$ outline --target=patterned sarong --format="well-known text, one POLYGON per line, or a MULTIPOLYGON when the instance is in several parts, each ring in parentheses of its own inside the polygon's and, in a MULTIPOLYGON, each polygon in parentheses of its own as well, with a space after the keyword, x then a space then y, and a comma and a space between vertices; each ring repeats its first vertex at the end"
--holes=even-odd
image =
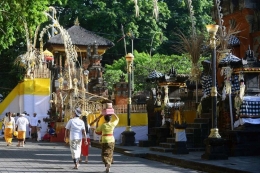
POLYGON ((113 142, 109 143, 102 143, 102 152, 101 154, 102 160, 106 166, 106 164, 111 164, 113 160, 113 154, 115 143, 113 142))
POLYGON ((33 138, 37 138, 37 126, 31 126, 31 137, 33 138))
POLYGON ((70 148, 72 156, 72 159, 78 159, 80 158, 81 150, 81 139, 77 139, 75 140, 70 140, 70 148))

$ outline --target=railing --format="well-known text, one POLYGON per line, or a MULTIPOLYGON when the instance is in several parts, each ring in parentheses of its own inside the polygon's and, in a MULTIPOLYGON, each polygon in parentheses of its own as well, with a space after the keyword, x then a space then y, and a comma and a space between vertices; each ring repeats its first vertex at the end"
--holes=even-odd
MULTIPOLYGON (((131 112, 134 113, 145 113, 147 112, 146 105, 147 104, 143 104, 139 105, 131 105, 131 112)), ((125 113, 127 113, 127 105, 115 105, 113 106, 116 114, 125 113)))

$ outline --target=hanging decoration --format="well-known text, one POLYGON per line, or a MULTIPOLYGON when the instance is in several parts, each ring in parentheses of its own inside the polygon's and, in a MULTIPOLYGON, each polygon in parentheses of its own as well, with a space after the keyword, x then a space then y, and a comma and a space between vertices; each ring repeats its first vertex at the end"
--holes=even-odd
MULTIPOLYGON (((153 18, 154 16, 156 20, 158 20, 159 14, 158 0, 152 0, 153 2, 153 18)), ((138 0, 132 0, 134 1, 135 13, 136 17, 139 17, 139 11, 138 0)))
POLYGON ((154 16, 156 20, 158 20, 159 14, 158 0, 153 0, 153 16, 154 16))
POLYGON ((137 17, 139 17, 139 11, 138 0, 133 0, 135 5, 136 18, 137 17))

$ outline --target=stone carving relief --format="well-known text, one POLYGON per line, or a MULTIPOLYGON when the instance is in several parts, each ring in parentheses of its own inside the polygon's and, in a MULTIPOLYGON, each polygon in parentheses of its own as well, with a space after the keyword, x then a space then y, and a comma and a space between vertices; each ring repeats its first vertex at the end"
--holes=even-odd
POLYGON ((256 1, 254 0, 244 0, 244 8, 256 8, 256 1))
POLYGON ((249 33, 252 33, 253 29, 254 17, 253 15, 246 15, 245 17, 246 19, 249 24, 250 28, 249 29, 249 33))
POLYGON ((239 0, 230 0, 230 13, 234 13, 235 11, 239 10, 239 0))
POLYGON ((259 56, 260 48, 260 36, 256 36, 258 37, 253 38, 253 50, 255 53, 255 57, 257 57, 258 61, 259 59, 260 54, 259 56))
POLYGON ((245 8, 245 0, 239 0, 239 10, 241 10, 245 8))
POLYGON ((253 28, 252 28, 254 32, 259 31, 260 31, 260 11, 255 11, 254 16, 253 28))

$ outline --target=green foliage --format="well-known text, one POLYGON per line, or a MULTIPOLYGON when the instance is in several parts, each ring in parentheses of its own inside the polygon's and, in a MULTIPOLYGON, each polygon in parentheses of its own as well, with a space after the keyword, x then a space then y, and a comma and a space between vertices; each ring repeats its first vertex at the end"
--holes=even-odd
MULTIPOLYGON (((191 66, 191 62, 186 58, 182 56, 174 55, 170 56, 158 54, 152 56, 152 59, 149 54, 145 53, 138 53, 136 50, 134 53, 135 58, 134 61, 134 85, 135 91, 141 91, 149 89, 152 85, 148 83, 147 84, 146 79, 150 73, 154 70, 155 70, 164 74, 168 73, 172 66, 176 69, 179 74, 189 74, 189 73, 191 66)), ((117 83, 120 79, 120 75, 123 74, 127 75, 126 68, 126 66, 125 57, 123 57, 118 60, 115 60, 112 65, 106 65, 105 68, 106 70, 104 74, 105 81, 108 82, 109 89, 112 90, 113 88, 113 84, 117 83)))
POLYGON ((30 31, 29 31, 31 36, 33 35, 36 28, 42 22, 47 20, 47 17, 42 13, 47 10, 48 10, 48 7, 52 4, 58 3, 60 4, 66 1, 67 0, 10 0, 1 0, 0 5, 0 52, 5 49, 12 45, 17 38, 25 38, 24 24, 22 23, 26 22, 30 31))
MULTIPOLYGON (((161 45, 157 51, 160 53, 165 54, 174 54, 179 53, 174 49, 172 48, 174 44, 179 42, 179 39, 174 33, 181 31, 186 35, 192 34, 191 33, 191 23, 189 15, 189 11, 185 2, 185 0, 177 0, 179 1, 171 0, 164 0, 164 1, 168 6, 169 9, 171 13, 171 18, 169 19, 165 33, 165 37, 167 37, 169 41, 165 42, 161 45)), ((205 25, 208 24, 212 23, 211 10, 213 5, 213 1, 205 0, 198 0, 194 1, 194 0, 192 2, 195 19, 197 33, 202 34, 206 32, 206 30, 205 25)))
POLYGON ((131 48, 131 38, 127 36, 129 32, 133 33, 135 38, 139 38, 134 40, 134 48, 141 52, 150 52, 150 45, 152 36, 157 32, 161 32, 163 34, 162 38, 156 36, 153 42, 153 47, 156 48, 162 43, 161 39, 168 40, 164 35, 164 31, 166 28, 168 20, 170 17, 170 11, 169 11, 166 3, 161 1, 158 4, 160 12, 158 22, 153 16, 153 6, 152 1, 138 1, 138 5, 140 9, 139 17, 135 17, 136 11, 135 13, 134 2, 133 0, 108 0, 110 1, 104 0, 87 1, 81 0, 75 0, 73 1, 69 1, 62 13, 60 15, 60 23, 64 26, 69 27, 73 24, 74 20, 78 17, 80 22, 80 25, 88 30, 95 32, 99 35, 104 37, 114 42, 115 46, 107 51, 104 58, 105 60, 109 55, 109 59, 119 59, 120 56, 124 56, 126 53, 124 47, 124 43, 122 38, 122 34, 121 25, 123 25, 126 38, 127 52, 130 52, 131 48))
POLYGON ((13 64, 14 59, 22 52, 22 47, 21 49, 20 45, 16 45, 18 46, 13 46, 11 47, 7 50, 0 53, 0 61, 1 59, 0 68, 0 92, 4 97, 7 96, 10 91, 16 86, 19 81, 23 80, 24 75, 24 69, 13 64))
MULTIPOLYGON (((171 68, 174 67, 176 70, 178 74, 184 74, 189 75, 191 71, 192 62, 185 56, 187 55, 178 56, 180 55, 173 55, 169 56, 160 54, 155 54, 151 58, 149 54, 145 53, 139 53, 136 51, 134 51, 134 91, 136 92, 140 91, 149 90, 155 84, 147 83, 146 80, 147 78, 150 73, 154 70, 155 70, 164 74, 168 74, 171 68)), ((106 65, 105 68, 105 72, 103 76, 108 84, 108 87, 111 92, 113 89, 113 85, 120 81, 120 74, 124 74, 126 79, 127 79, 126 65, 125 57, 123 57, 118 60, 114 60, 113 64, 111 65, 106 65)), ((200 62, 206 59, 205 57, 201 57, 199 61, 199 65, 201 63, 200 62)))

